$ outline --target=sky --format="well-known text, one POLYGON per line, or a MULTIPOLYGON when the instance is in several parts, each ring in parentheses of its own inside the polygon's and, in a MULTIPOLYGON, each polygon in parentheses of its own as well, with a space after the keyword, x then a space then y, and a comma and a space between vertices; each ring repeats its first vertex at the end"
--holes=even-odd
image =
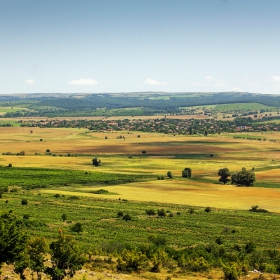
POLYGON ((0 0, 0 94, 25 93, 107 93, 130 92, 215 92, 236 91, 269 94, 280 94, 280 0, 275 0, 0 0))

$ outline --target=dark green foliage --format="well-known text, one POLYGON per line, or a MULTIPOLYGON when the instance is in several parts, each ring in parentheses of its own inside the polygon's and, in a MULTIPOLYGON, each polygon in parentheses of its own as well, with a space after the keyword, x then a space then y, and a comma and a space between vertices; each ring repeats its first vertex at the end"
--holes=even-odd
POLYGON ((148 216, 152 216, 156 215, 156 213, 154 209, 148 209, 145 211, 148 216))
POLYGON ((196 211, 192 208, 189 209, 189 214, 194 214, 195 212, 196 211))
POLYGON ((68 199, 71 200, 80 200, 80 197, 75 195, 72 195, 71 197, 70 195, 68 199))
POLYGON ((149 234, 148 240, 152 243, 158 247, 159 246, 165 246, 167 243, 167 241, 165 237, 161 235, 157 235, 154 234, 150 235, 149 234))
POLYGON ((46 267, 45 266, 45 256, 47 252, 48 254, 48 245, 46 239, 43 237, 36 237, 31 239, 28 243, 27 249, 28 263, 29 268, 33 271, 37 273, 37 278, 38 280, 42 279, 40 274, 45 271, 46 267))
POLYGON ((254 252, 256 248, 256 244, 252 241, 248 242, 245 246, 245 250, 247 254, 248 252, 248 254, 254 252))
POLYGON ((58 194, 55 194, 54 197, 56 198, 58 198, 62 195, 58 194))
POLYGON ((59 229, 59 235, 58 239, 50 244, 51 254, 52 266, 46 268, 45 272, 54 280, 61 280, 65 277, 73 277, 77 270, 81 269, 86 260, 79 248, 77 247, 75 239, 71 236, 65 235, 63 231, 59 229))
POLYGON ((168 171, 167 173, 167 177, 171 179, 172 177, 173 179, 173 175, 171 171, 168 171))
POLYGON ((230 178, 229 178, 231 175, 231 173, 230 173, 228 168, 222 168, 224 169, 220 169, 218 173, 219 177, 220 175, 219 182, 223 182, 221 183, 225 184, 230 181, 230 178))
POLYGON ((248 210, 251 212, 255 212, 264 213, 268 213, 269 211, 265 209, 259 208, 259 206, 255 205, 256 206, 252 206, 251 209, 248 210))
POLYGON ((97 167, 101 165, 101 160, 95 157, 96 158, 92 159, 92 164, 97 167))
POLYGON ((65 222, 67 218, 67 216, 64 212, 61 217, 63 222, 65 222))
POLYGON ((242 186, 253 186, 256 179, 255 178, 255 173, 252 171, 247 171, 246 168, 243 167, 241 171, 236 173, 232 174, 231 179, 231 183, 235 185, 242 186))
POLYGON ((79 222, 75 223, 71 228, 72 233, 73 232, 77 232, 78 233, 83 232, 83 227, 81 223, 79 222))
POLYGON ((27 205, 28 204, 28 200, 26 199, 22 199, 21 202, 22 205, 27 205))
POLYGON ((224 274, 224 280, 238 280, 240 275, 240 269, 239 271, 237 263, 228 263, 226 264, 222 263, 222 267, 224 274))
POLYGON ((166 215, 166 211, 163 209, 158 209, 157 213, 159 217, 165 217, 166 215))
POLYGON ((182 177, 187 178, 191 178, 192 172, 191 168, 185 168, 182 172, 182 177))
POLYGON ((104 189, 98 189, 100 190, 93 191, 90 193, 99 194, 109 194, 109 191, 104 189))
POLYGON ((204 210, 207 214, 208 213, 212 211, 211 207, 207 206, 204 210))
POLYGON ((130 215, 128 214, 126 214, 121 218, 126 221, 130 221, 132 219, 130 215))
POLYGON ((0 217, 0 268, 3 263, 11 264, 18 263, 23 263, 23 257, 22 252, 24 252, 28 238, 22 227, 22 223, 18 222, 16 218, 11 212, 7 214, 2 214, 0 217))
POLYGON ((117 216, 117 218, 122 218, 124 214, 123 211, 118 211, 117 216))
POLYGON ((117 260, 117 270, 120 271, 133 272, 131 271, 139 272, 147 266, 148 260, 146 255, 139 251, 133 250, 128 250, 124 249, 121 253, 117 260))

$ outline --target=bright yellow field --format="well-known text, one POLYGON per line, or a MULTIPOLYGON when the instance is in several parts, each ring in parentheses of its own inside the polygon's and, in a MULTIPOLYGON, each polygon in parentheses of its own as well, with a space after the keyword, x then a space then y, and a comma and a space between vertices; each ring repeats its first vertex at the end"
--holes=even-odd
MULTIPOLYGON (((107 187, 110 191, 119 194, 105 197, 115 199, 121 198, 131 200, 152 201, 221 208, 242 209, 248 209, 253 205, 257 205, 270 211, 280 212, 280 175, 280 151, 279 147, 280 133, 259 134, 260 137, 265 137, 267 141, 262 141, 242 139, 234 139, 233 135, 195 136, 169 135, 144 133, 112 132, 96 133, 83 129, 49 129, 12 127, 10 128, 0 128, 0 165, 5 166, 10 163, 14 166, 25 167, 63 168, 93 171, 144 174, 153 174, 155 179, 147 183, 134 183, 123 185, 107 187), (232 171, 237 171, 244 167, 248 169, 255 168, 256 178, 259 187, 238 187, 218 184, 217 170, 227 167, 232 171), (186 167, 192 168, 193 180, 181 179, 181 172, 186 167), (172 171, 174 179, 156 180, 157 175, 166 175, 167 171, 172 171), (102 160, 102 166, 96 168, 92 166, 91 159, 96 156, 102 160), (25 156, 11 155, 1 155, 8 152, 15 154, 21 151, 25 151, 25 156), (48 148, 54 155, 44 155, 48 148), (267 188, 267 184, 273 184, 273 188, 267 188), (125 139, 117 139, 121 134, 125 139), (67 154, 76 155, 68 158, 67 154), (146 150, 146 154, 141 153, 146 150)), ((84 192, 79 188, 79 195, 95 195, 84 192)), ((56 190, 45 190, 43 192, 59 192, 56 190)))

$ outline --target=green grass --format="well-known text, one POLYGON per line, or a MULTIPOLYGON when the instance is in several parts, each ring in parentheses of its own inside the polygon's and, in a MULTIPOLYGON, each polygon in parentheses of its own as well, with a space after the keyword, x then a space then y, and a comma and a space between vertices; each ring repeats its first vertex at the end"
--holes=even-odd
POLYGON ((1 212, 12 211, 20 218, 25 214, 31 215, 26 230, 33 235, 46 236, 49 240, 55 237, 59 228, 63 228, 67 233, 72 223, 79 222, 83 224, 84 232, 75 236, 86 247, 104 246, 110 244, 129 243, 132 247, 148 243, 148 236, 154 234, 164 236, 167 240, 168 245, 178 248, 199 244, 212 243, 218 236, 222 236, 226 247, 230 247, 234 244, 243 245, 252 240, 256 243, 259 248, 274 248, 280 241, 280 236, 276 233, 280 231, 280 222, 279 215, 270 213, 255 213, 244 211, 214 209, 209 213, 205 213, 204 208, 194 207, 195 213, 189 215, 190 206, 156 203, 132 202, 119 199, 115 200, 83 197, 79 197, 77 192, 78 199, 73 200, 70 195, 57 198, 53 195, 28 191, 4 194, 0 202, 0 208, 1 212), (156 217, 148 217, 145 213, 146 208, 158 210, 163 208, 168 212, 173 213, 173 217, 160 218, 156 217), (132 221, 127 222, 117 218, 118 211, 122 211, 132 217, 132 221), (29 205, 21 205, 21 198, 26 198, 29 205), (63 223, 61 217, 64 212, 67 216, 67 222, 63 223), (231 233, 226 234, 224 229, 229 229, 231 233))
POLYGON ((97 186, 104 185, 125 183, 137 181, 146 180, 149 176, 130 174, 123 174, 100 172, 86 172, 75 170, 46 169, 40 168, 16 168, 0 167, 1 186, 17 186, 22 187, 26 189, 58 187, 63 186, 78 185, 90 185, 97 186))

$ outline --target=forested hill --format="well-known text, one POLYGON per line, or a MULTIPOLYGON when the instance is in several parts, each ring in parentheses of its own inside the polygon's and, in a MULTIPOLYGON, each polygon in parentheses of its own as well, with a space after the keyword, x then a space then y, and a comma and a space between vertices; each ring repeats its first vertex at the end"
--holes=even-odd
MULTIPOLYGON (((208 93, 194 93, 190 92, 186 93, 138 92, 140 93, 111 93, 89 94, 57 94, 53 93, 47 94, 26 94, 0 95, 0 106, 12 106, 23 107, 27 109, 23 113, 21 110, 20 115, 32 116, 33 115, 43 116, 72 115, 90 115, 97 110, 127 109, 138 108, 142 110, 128 113, 136 115, 149 115, 159 113, 178 113, 182 107, 220 104, 239 103, 258 103, 269 106, 280 107, 280 95, 269 95, 250 93, 230 92, 208 93)), ((5 116, 17 116, 18 112, 8 112, 5 116)))

